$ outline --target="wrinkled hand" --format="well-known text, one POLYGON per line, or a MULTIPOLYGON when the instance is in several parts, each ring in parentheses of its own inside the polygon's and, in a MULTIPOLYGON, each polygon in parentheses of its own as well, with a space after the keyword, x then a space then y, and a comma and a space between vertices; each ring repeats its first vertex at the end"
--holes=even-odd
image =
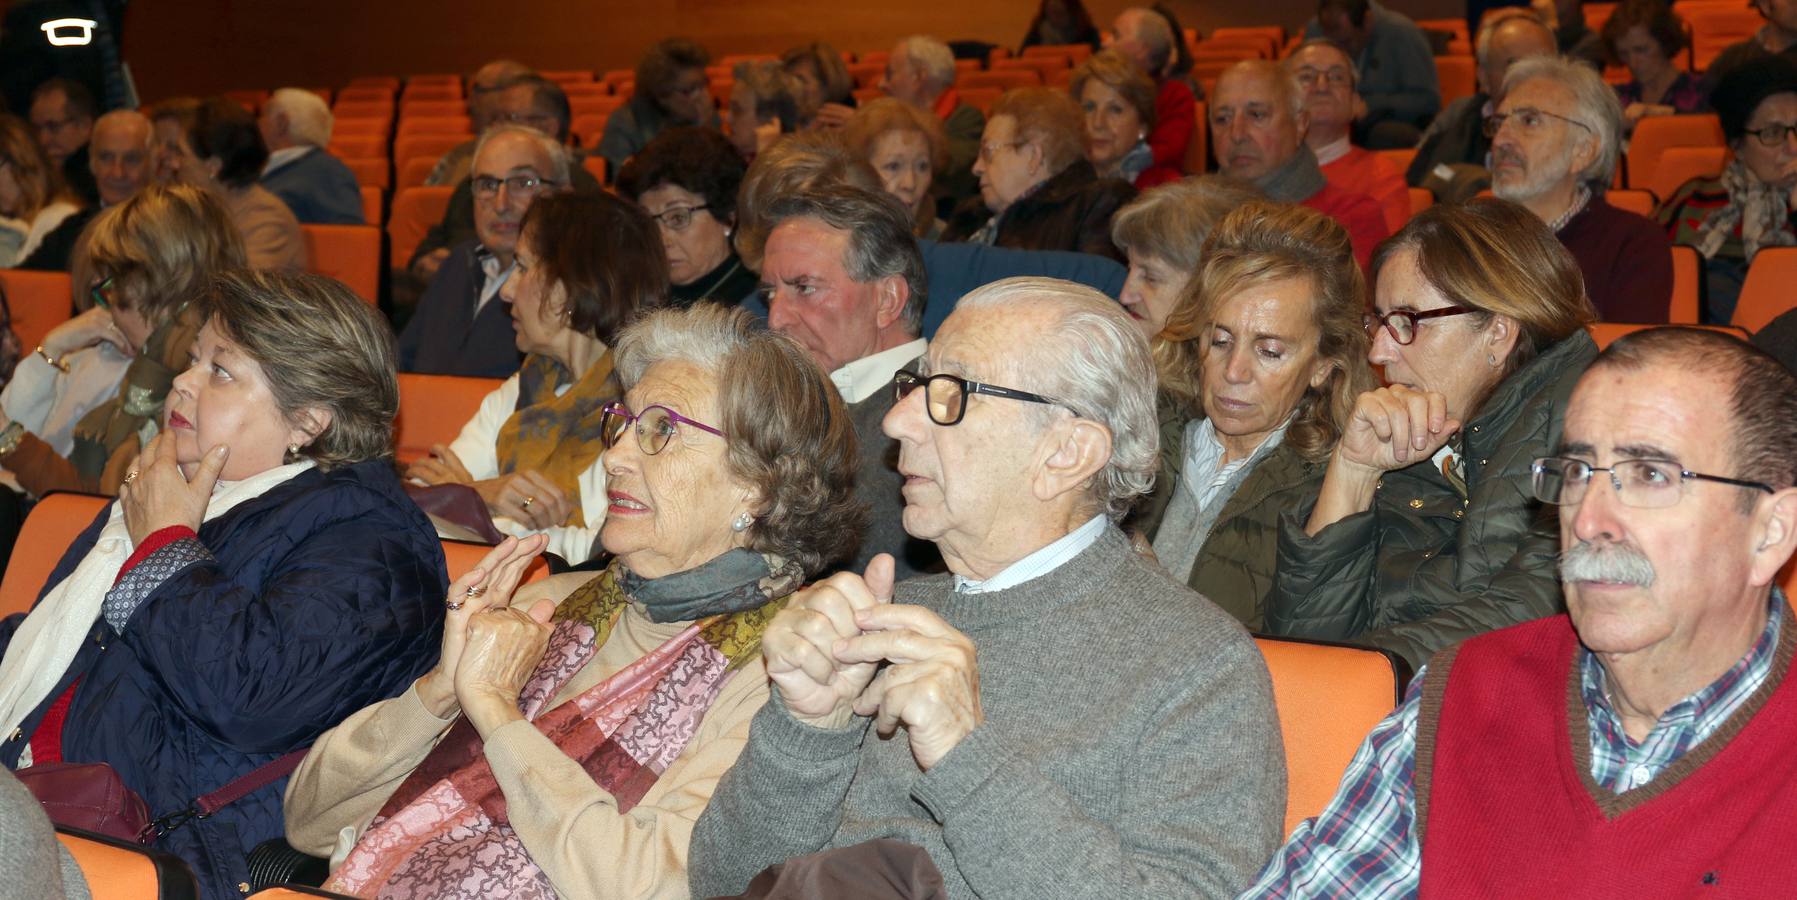
POLYGON ((484 739, 501 726, 524 718, 517 705, 521 690, 542 658, 553 629, 549 623, 556 604, 549 600, 540 600, 527 610, 510 607, 484 610, 468 618, 462 652, 455 666, 454 681, 456 698, 470 722, 484 739))
POLYGON ((541 534, 521 539, 508 537, 489 552, 478 565, 453 582, 446 596, 446 605, 453 607, 459 603, 461 608, 447 610, 439 659, 436 665, 416 682, 419 697, 437 718, 447 718, 458 710, 454 678, 466 643, 466 632, 471 618, 484 611, 509 607, 513 595, 525 572, 548 540, 541 534), (471 588, 479 592, 471 597, 468 592, 471 588))
POLYGON ((449 255, 449 248, 439 248, 415 260, 411 271, 423 281, 428 282, 434 278, 449 255))
POLYGON ((138 474, 121 485, 119 495, 128 532, 134 546, 160 529, 180 525, 198 531, 203 521, 213 488, 228 458, 228 447, 222 444, 209 449, 195 468, 191 478, 183 474, 176 458, 174 437, 165 431, 152 439, 126 471, 138 474))
POLYGON ((527 470, 493 479, 472 482, 471 486, 479 493, 494 518, 508 517, 534 530, 541 530, 564 524, 572 513, 572 503, 563 491, 537 470, 527 470))
POLYGON ((983 721, 976 650, 973 642, 930 610, 917 606, 889 604, 857 611, 855 619, 864 634, 837 642, 833 656, 843 664, 873 664, 890 662, 852 705, 857 714, 875 716, 875 728, 883 735, 890 735, 901 725, 905 726, 915 760, 927 772, 983 721))
POLYGON ((801 722, 821 728, 842 728, 852 717, 854 700, 867 688, 877 669, 875 662, 844 663, 834 653, 839 641, 859 636, 863 631, 855 621, 858 612, 891 603, 895 566, 892 556, 882 553, 870 561, 864 577, 847 572, 838 573, 794 595, 785 608, 771 621, 762 638, 763 656, 770 679, 780 688, 781 698, 790 713, 801 722))
POLYGON ((1449 418, 1444 397, 1440 393, 1419 391, 1395 384, 1361 394, 1335 451, 1336 458, 1343 463, 1376 473, 1397 469, 1430 457, 1459 429, 1460 423, 1449 418))
POLYGON ((96 306, 64 322, 53 329, 43 338, 42 345, 47 354, 60 359, 73 352, 103 343, 111 344, 127 356, 135 356, 136 350, 118 327, 109 311, 96 306))
POLYGON ((458 455, 445 445, 434 443, 428 456, 413 463, 405 472, 406 478, 420 481, 427 485, 454 484, 469 484, 475 481, 458 455))
POLYGON ((837 129, 845 127, 856 111, 844 104, 826 103, 820 107, 813 120, 814 126, 818 128, 837 129))

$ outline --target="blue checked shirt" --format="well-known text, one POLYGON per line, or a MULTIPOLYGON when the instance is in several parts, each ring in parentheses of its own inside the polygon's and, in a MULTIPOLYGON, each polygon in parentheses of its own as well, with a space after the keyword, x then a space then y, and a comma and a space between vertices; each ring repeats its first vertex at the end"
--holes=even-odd
MULTIPOLYGON (((1414 772, 1418 714, 1424 671, 1419 671, 1398 708, 1375 728, 1353 758, 1333 799, 1320 816, 1302 822, 1243 897, 1414 898, 1420 883, 1421 851, 1413 831, 1415 811, 1414 772)), ((1607 698, 1604 670, 1593 655, 1581 647, 1577 652, 1583 698, 1589 721, 1592 775, 1597 784, 1618 794, 1644 785, 1712 734, 1762 685, 1769 674, 1786 603, 1781 593, 1773 592, 1768 623, 1748 655, 1711 684, 1665 711, 1643 742, 1630 741, 1607 698)))

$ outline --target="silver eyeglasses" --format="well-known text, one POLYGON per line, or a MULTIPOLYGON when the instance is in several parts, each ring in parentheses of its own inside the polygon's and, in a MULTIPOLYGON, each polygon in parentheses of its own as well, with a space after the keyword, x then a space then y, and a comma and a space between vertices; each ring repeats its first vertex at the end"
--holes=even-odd
POLYGON ((1532 494, 1544 504, 1575 507, 1585 497, 1592 475, 1607 471, 1620 502, 1625 506, 1637 508, 1662 508, 1675 505, 1683 495, 1682 486, 1686 481, 1706 481, 1774 493, 1774 489, 1765 483, 1691 472, 1670 461, 1647 459, 1621 460, 1608 467, 1597 467, 1581 460, 1563 457, 1537 458, 1532 464, 1532 494))

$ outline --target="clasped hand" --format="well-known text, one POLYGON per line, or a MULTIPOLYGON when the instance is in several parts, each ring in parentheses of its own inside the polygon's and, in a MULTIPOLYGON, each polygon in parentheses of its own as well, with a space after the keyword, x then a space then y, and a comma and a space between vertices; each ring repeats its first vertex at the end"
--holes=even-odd
POLYGON ((875 729, 888 737, 903 725, 916 761, 927 772, 983 721, 976 651, 973 641, 926 608, 892 603, 894 562, 884 553, 874 558, 863 576, 842 572, 801 591, 770 624, 762 639, 767 670, 789 712, 802 722, 821 728, 843 728, 853 715, 873 716, 875 729))
POLYGON ((478 492, 493 518, 508 517, 533 530, 543 530, 564 524, 573 512, 572 502, 564 492, 539 471, 532 469, 483 480, 475 480, 457 454, 447 446, 433 445, 430 455, 413 463, 406 471, 406 477, 428 485, 466 484, 478 492))
POLYGON ((1449 417, 1444 396, 1433 391, 1419 391, 1399 384, 1360 394, 1338 445, 1335 455, 1342 461, 1364 469, 1382 472, 1404 467, 1434 455, 1460 427, 1460 423, 1449 417))
POLYGON ((451 584, 447 598, 451 608, 446 617, 439 663, 417 682, 416 691, 428 710, 440 718, 448 718, 460 708, 483 738, 506 723, 524 718, 517 705, 521 691, 543 656, 552 630, 553 601, 540 600, 527 610, 509 605, 524 572, 546 544, 546 537, 533 535, 524 539, 508 538, 488 553, 479 565, 451 584))

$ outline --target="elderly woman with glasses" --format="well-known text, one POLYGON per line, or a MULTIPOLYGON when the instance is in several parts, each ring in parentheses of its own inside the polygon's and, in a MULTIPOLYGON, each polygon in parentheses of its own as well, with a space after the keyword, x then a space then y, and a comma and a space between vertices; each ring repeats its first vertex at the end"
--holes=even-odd
POLYGON ((731 307, 756 292, 759 278, 739 257, 732 241, 737 225, 738 193, 747 168, 728 138, 714 128, 672 128, 659 135, 625 165, 616 178, 619 195, 639 205, 657 224, 666 256, 671 303, 684 307, 705 300, 731 307))
MULTIPOLYGON (((641 309, 662 304, 667 288, 661 245, 647 216, 633 205, 598 191, 548 195, 532 204, 522 220, 513 273, 501 287, 500 298, 509 305, 518 349, 526 356, 518 372, 487 396, 454 442, 411 465, 406 476, 427 486, 463 485, 477 493, 491 521, 473 523, 477 535, 497 540, 496 532, 520 537, 547 533, 549 551, 574 564, 595 554, 594 542, 607 511, 599 442, 605 407, 620 395, 612 349, 618 330, 641 309)), ((471 524, 457 519, 439 526, 471 524)), ((427 509, 442 510, 420 497, 427 509)))
POLYGON ((541 538, 505 542, 451 589, 440 663, 403 694, 356 713, 318 740, 286 790, 287 837, 297 848, 320 855, 346 852, 328 887, 358 896, 487 897, 501 885, 513 895, 603 897, 685 896, 687 849, 693 825, 747 741, 750 719, 770 696, 759 640, 767 624, 796 588, 856 545, 863 512, 853 496, 858 454, 850 418, 825 374, 798 343, 755 326, 743 310, 703 305, 653 311, 622 332, 615 348, 625 399, 607 408, 604 435, 610 509, 600 537, 616 560, 599 576, 569 573, 512 593, 541 538))
POLYGON ((1657 211, 1656 219, 1675 243, 1694 246, 1705 259, 1705 322, 1729 323, 1751 260, 1762 247, 1797 245, 1797 64, 1782 57, 1766 56, 1730 70, 1719 81, 1711 99, 1733 157, 1719 176, 1700 176, 1684 183, 1657 211))
POLYGON ((1280 516, 1276 581, 1267 601, 1266 630, 1275 634, 1350 641, 1389 650, 1420 666, 1433 652, 1474 634, 1553 613, 1558 602, 1556 528, 1530 494, 1530 463, 1557 447, 1566 399, 1597 349, 1583 327, 1594 318, 1576 263, 1538 218, 1506 200, 1477 199, 1466 204, 1432 207, 1383 244, 1374 258, 1375 293, 1369 362, 1382 369, 1387 385, 1359 396, 1326 465, 1320 492, 1280 516))

